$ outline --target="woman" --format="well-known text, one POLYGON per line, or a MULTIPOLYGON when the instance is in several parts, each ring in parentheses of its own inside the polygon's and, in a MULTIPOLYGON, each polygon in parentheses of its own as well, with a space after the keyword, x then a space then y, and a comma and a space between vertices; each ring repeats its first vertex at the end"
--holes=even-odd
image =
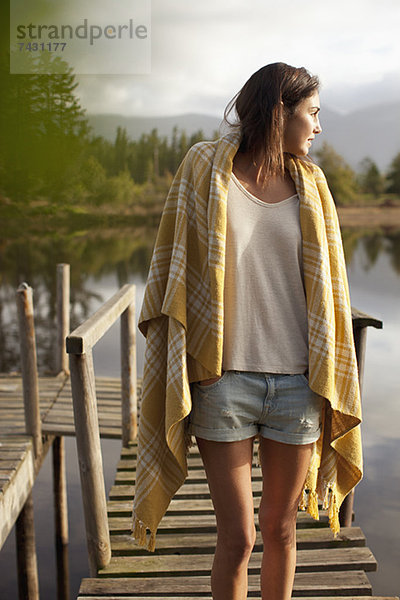
POLYGON ((156 528, 172 496, 185 479, 187 433, 195 435, 204 464, 216 515, 218 535, 211 580, 213 598, 237 600, 247 598, 247 566, 255 540, 251 471, 254 438, 258 435, 264 483, 258 518, 264 546, 261 579, 262 599, 290 599, 295 573, 297 508, 299 504, 318 519, 318 498, 328 510, 332 532, 339 531, 338 510, 343 499, 362 477, 362 465, 359 426, 361 419, 357 368, 353 344, 350 303, 339 229, 334 205, 321 170, 306 158, 314 137, 320 132, 318 80, 303 69, 276 62, 254 73, 225 111, 225 119, 234 106, 239 119, 231 132, 214 142, 202 142, 192 147, 179 167, 164 208, 139 322, 140 329, 147 336, 133 530, 140 543, 146 544, 146 528, 150 529, 149 549, 154 547, 156 528))

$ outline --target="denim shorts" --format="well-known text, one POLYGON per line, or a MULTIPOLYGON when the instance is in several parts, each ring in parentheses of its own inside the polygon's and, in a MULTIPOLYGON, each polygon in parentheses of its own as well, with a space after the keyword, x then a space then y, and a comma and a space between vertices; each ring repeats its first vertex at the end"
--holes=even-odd
POLYGON ((307 377, 303 374, 292 375, 229 370, 223 373, 221 378, 209 385, 191 384, 192 408, 189 418, 189 433, 204 439, 225 442, 243 440, 257 435, 288 444, 306 444, 314 442, 319 438, 321 431, 321 416, 324 399, 310 389, 307 377))

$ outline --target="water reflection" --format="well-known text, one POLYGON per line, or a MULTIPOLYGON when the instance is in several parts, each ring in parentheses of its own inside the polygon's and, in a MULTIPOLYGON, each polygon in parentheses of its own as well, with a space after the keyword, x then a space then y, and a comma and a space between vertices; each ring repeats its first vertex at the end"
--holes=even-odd
POLYGON ((365 253, 365 261, 363 265, 364 270, 369 270, 377 261, 381 254, 387 254, 390 258, 390 262, 395 272, 400 275, 400 230, 396 228, 378 228, 374 229, 354 228, 343 228, 342 233, 343 241, 347 264, 352 262, 354 254, 361 246, 365 253))
POLYGON ((19 368, 19 348, 15 302, 15 292, 22 281, 27 281, 34 291, 35 322, 37 339, 39 369, 42 374, 52 369, 54 353, 53 345, 54 341, 48 333, 54 330, 55 315, 56 273, 56 263, 65 262, 71 264, 71 328, 75 328, 93 312, 93 306, 98 305, 105 300, 88 279, 98 281, 112 273, 117 279, 117 288, 137 277, 146 279, 156 232, 155 227, 142 227, 133 231, 129 229, 112 229, 77 232, 63 235, 57 234, 49 236, 29 235, 22 239, 4 240, 0 251, 1 274, 0 285, 0 372, 9 372, 19 368))
MULTIPOLYGON (((19 354, 17 324, 15 305, 15 290, 22 281, 27 281, 34 289, 35 318, 37 337, 39 370, 43 373, 53 369, 53 339, 48 333, 54 329, 55 312, 56 266, 57 262, 68 262, 71 266, 71 327, 74 328, 93 312, 93 308, 105 300, 96 290, 96 286, 88 286, 88 279, 98 281, 110 274, 117 278, 117 288, 134 279, 146 280, 156 233, 155 225, 111 229, 89 229, 82 222, 80 231, 52 232, 28 234, 22 238, 4 239, 0 248, 1 271, 0 290, 0 373, 19 369, 19 354)), ((400 275, 400 230, 369 230, 353 228, 342 231, 347 263, 351 264, 355 253, 361 247, 363 251, 363 269, 367 271, 375 264, 381 254, 388 254, 394 273, 400 275)))

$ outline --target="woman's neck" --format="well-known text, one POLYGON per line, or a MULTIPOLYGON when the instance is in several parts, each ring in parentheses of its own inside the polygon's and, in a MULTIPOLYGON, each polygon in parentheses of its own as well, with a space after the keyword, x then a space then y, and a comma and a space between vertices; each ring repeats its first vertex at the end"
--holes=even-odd
POLYGON ((279 175, 269 177, 264 183, 262 182, 261 171, 262 171, 260 159, 256 159, 254 165, 250 153, 237 152, 233 160, 233 173, 244 187, 255 196, 264 201, 269 202, 278 202, 296 193, 296 189, 293 181, 286 169, 283 176, 279 175))

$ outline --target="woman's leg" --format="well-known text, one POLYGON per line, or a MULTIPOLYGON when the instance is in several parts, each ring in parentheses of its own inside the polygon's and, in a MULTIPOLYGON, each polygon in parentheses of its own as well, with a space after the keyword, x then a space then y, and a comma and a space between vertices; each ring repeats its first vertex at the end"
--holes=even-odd
POLYGON ((255 541, 255 535, 254 512, 251 479, 251 470, 253 454, 253 438, 235 442, 216 442, 197 438, 197 443, 204 463, 217 521, 217 542, 212 571, 211 580, 213 600, 245 600, 247 596, 247 571, 248 563, 255 541))
POLYGON ((262 600, 290 600, 292 591, 296 562, 296 522, 298 505, 310 462, 313 444, 299 445, 291 445, 260 437, 260 456, 263 475, 263 492, 259 510, 259 523, 263 539, 264 549, 261 573, 261 584, 262 600))

